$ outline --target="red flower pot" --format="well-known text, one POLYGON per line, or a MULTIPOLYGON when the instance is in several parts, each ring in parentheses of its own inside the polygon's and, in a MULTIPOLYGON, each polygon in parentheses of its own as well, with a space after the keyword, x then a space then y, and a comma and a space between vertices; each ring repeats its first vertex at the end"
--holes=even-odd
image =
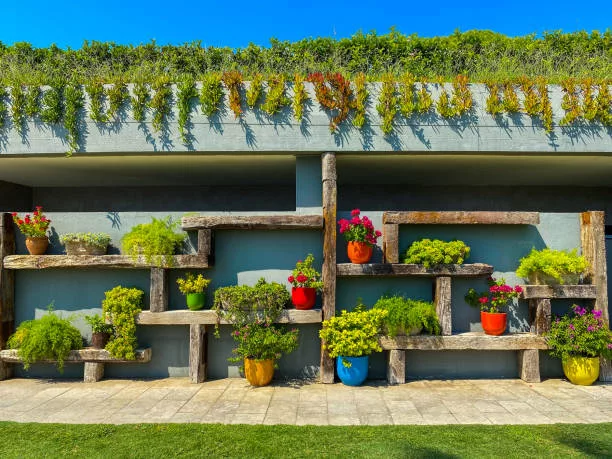
POLYGON ((503 334, 505 332, 507 324, 507 313, 492 313, 481 311, 481 323, 485 334, 498 336, 503 334))
POLYGON ((357 264, 362 264, 367 263, 370 259, 372 255, 373 250, 372 246, 365 242, 348 241, 347 250, 348 257, 352 263, 357 264))
POLYGON ((316 299, 316 289, 308 287, 292 287, 292 302, 296 309, 301 310, 305 310, 312 309, 315 303, 316 299))

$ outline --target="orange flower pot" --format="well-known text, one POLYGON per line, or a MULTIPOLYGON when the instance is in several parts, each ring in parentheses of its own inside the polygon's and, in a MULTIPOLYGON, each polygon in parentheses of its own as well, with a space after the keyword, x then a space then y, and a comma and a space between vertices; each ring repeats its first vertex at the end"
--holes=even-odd
POLYGON ((292 287, 292 292, 291 296, 292 302, 296 309, 301 310, 307 310, 312 309, 315 303, 316 299, 316 289, 308 287, 292 287))
POLYGON ((25 244, 28 251, 31 255, 41 255, 45 253, 49 245, 49 241, 47 235, 42 237, 26 237, 25 244))
POLYGON ((481 311, 481 323, 485 334, 497 336, 501 335, 505 332, 507 324, 507 313, 492 313, 481 311))
POLYGON ((348 257, 352 263, 357 264, 363 264, 369 262, 372 255, 373 250, 372 246, 364 242, 349 241, 347 247, 347 251, 348 257))
POLYGON ((271 383, 274 372, 274 359, 262 360, 244 358, 244 374, 249 383, 253 386, 265 386, 271 383))

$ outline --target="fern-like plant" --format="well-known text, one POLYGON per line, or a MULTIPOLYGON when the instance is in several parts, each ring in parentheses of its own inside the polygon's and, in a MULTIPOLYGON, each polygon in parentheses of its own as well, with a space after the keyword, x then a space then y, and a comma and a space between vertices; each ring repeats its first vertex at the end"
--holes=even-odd
POLYGON ((305 89, 304 81, 305 81, 303 76, 296 73, 294 77, 293 92, 293 100, 292 105, 295 119, 299 122, 301 122, 303 118, 304 108, 305 103, 309 97, 305 89))
POLYGON ((247 104, 249 108, 254 109, 257 105, 261 98, 263 91, 263 75, 260 73, 256 73, 253 77, 250 82, 249 86, 246 92, 246 98, 247 104))
POLYGON ((379 102, 376 108, 381 118, 381 128, 384 134, 390 134, 393 129, 394 120, 397 112, 397 108, 398 100, 396 94, 395 80, 392 74, 388 73, 382 76, 382 83, 379 98, 379 102))
POLYGON ((202 80, 202 86, 200 92, 200 103, 202 108, 202 112, 209 118, 218 111, 223 99, 222 76, 218 73, 207 73, 202 80))
POLYGON ((148 85, 143 81, 139 81, 134 84, 133 91, 131 98, 132 110, 134 119, 139 122, 144 122, 145 118, 145 114, 147 105, 150 95, 148 85))
POLYGON ((285 94, 285 77, 282 75, 272 75, 267 81, 268 90, 267 91, 265 101, 261 106, 262 110, 269 115, 272 116, 279 112, 284 107, 289 105, 291 101, 285 94))
POLYGON ((353 120, 353 125, 359 129, 364 127, 366 120, 366 110, 368 98, 368 91, 366 85, 366 77, 364 73, 359 73, 354 77, 355 93, 355 114, 353 120))
POLYGON ((46 90, 44 92, 41 99, 41 103, 42 107, 40 111, 40 116, 42 121, 48 123, 55 124, 61 121, 63 116, 62 97, 64 86, 62 83, 55 83, 46 90))
POLYGON ((67 139, 69 148, 66 154, 70 156, 79 149, 80 137, 79 123, 80 121, 81 112, 84 106, 84 96, 81 86, 76 83, 72 82, 66 85, 64 92, 65 106, 63 121, 64 127, 67 132, 67 139))
POLYGON ((116 120, 119 112, 124 104, 129 98, 129 93, 126 84, 120 80, 115 82, 112 86, 107 89, 108 103, 107 118, 116 120))
POLYGON ((177 221, 173 222, 170 217, 163 219, 152 218, 151 223, 140 224, 133 227, 130 232, 126 233, 121 240, 122 248, 123 252, 131 257, 136 261, 140 255, 144 256, 147 263, 153 263, 158 266, 167 265, 172 265, 172 256, 175 252, 183 243, 186 237, 185 233, 174 233, 180 223, 181 222, 177 221))
POLYGON ((172 88, 169 76, 163 75, 154 80, 152 84, 152 89, 154 90, 154 94, 150 99, 149 105, 153 112, 152 123, 153 129, 158 132, 163 129, 165 121, 171 112, 172 96, 172 88))
POLYGON ((389 336, 418 334, 423 331, 429 334, 439 335, 441 330, 437 314, 433 303, 419 300, 408 299, 401 296, 384 296, 377 301, 373 307, 375 309, 381 309, 387 311, 387 315, 383 321, 383 332, 389 336))
POLYGON ((89 110, 91 119, 99 123, 105 123, 109 120, 104 112, 104 103, 107 95, 106 90, 103 84, 100 80, 94 80, 86 84, 85 88, 89 97, 89 110))
POLYGON ((229 92, 229 108, 234 113, 236 120, 242 115, 241 94, 243 86, 243 78, 240 72, 234 70, 223 73, 222 80, 229 92))
POLYGON ((25 127, 26 115, 25 111, 26 99, 26 93, 24 87, 20 84, 16 84, 11 89, 11 115, 13 124, 16 128, 19 135, 24 135, 25 131, 25 127))

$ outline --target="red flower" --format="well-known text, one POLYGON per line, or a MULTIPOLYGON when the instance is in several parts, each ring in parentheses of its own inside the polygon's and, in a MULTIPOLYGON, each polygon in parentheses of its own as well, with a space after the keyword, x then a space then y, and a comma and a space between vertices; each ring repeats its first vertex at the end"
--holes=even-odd
POLYGON ((514 291, 518 293, 522 293, 523 291, 522 287, 518 285, 516 285, 514 289, 514 291))
POLYGON ((293 283, 295 279, 293 275, 291 275, 288 277, 288 281, 291 283, 293 283))
POLYGON ((375 233, 376 237, 380 237, 382 234, 383 233, 379 230, 376 230, 375 233))
POLYGON ((477 300, 482 304, 484 304, 488 302, 488 298, 486 297, 482 297, 477 300))
POLYGON ((361 222, 360 218, 355 216, 351 219, 350 224, 357 225, 361 223, 361 222))
POLYGON ((298 283, 303 283, 307 281, 308 279, 308 277, 300 273, 296 278, 298 283))
POLYGON ((14 217, 18 216, 17 215, 17 212, 12 212, 11 216, 12 215, 14 217))
POLYGON ((351 216, 356 217, 354 216, 359 216, 360 214, 360 210, 358 209, 353 209, 351 212, 351 216))

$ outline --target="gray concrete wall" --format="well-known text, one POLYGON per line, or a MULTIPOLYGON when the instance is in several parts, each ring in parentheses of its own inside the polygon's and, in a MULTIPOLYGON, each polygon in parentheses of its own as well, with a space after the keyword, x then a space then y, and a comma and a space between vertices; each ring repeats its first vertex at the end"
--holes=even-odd
POLYGON ((33 190, 29 187, 23 186, 8 182, 0 181, 0 209, 11 209, 30 208, 32 200, 33 190))

